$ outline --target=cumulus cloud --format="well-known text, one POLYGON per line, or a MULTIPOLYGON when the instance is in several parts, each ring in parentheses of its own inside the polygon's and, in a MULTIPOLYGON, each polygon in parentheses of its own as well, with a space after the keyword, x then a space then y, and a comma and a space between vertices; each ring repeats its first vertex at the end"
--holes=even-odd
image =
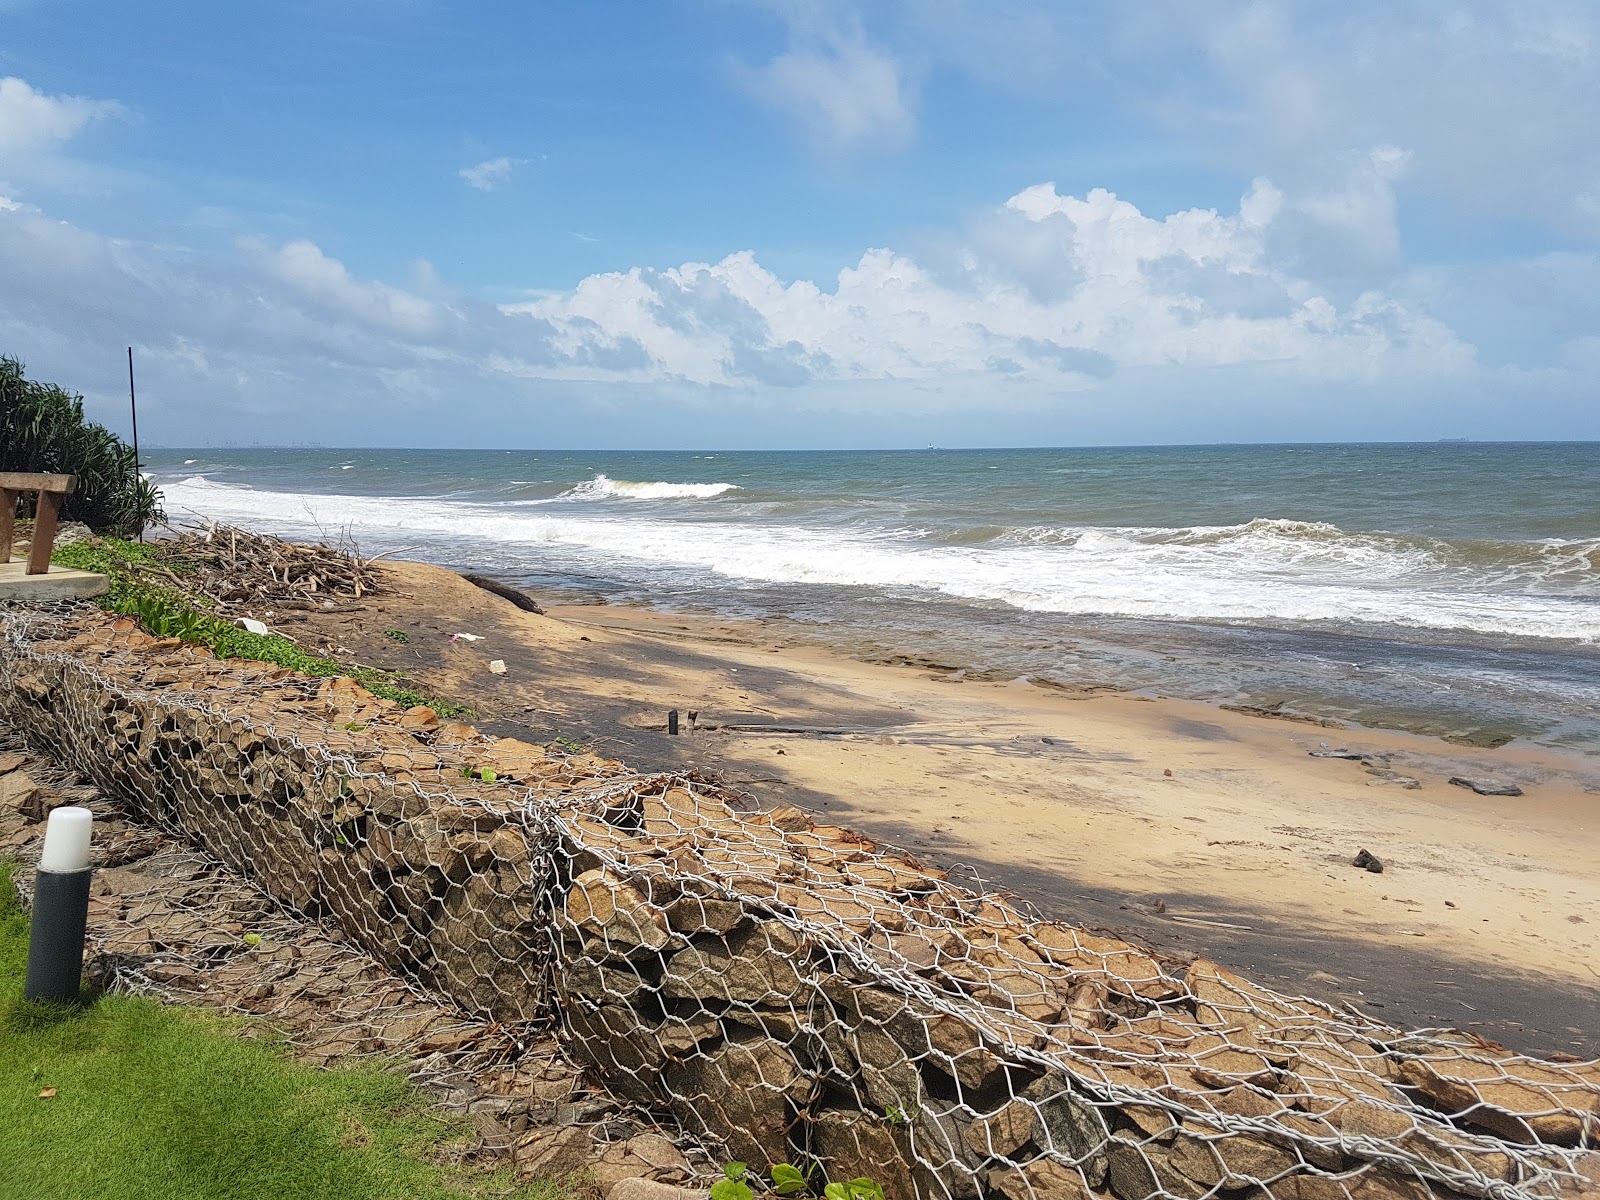
POLYGON ((320 248, 308 240, 295 240, 274 250, 259 241, 247 240, 244 247, 257 255, 265 275, 284 284, 308 302, 323 307, 337 316, 406 335, 427 335, 439 325, 441 308, 416 294, 381 283, 358 280, 351 276, 344 264, 324 254, 320 248))
POLYGON ((819 148, 831 152, 846 152, 870 145, 903 141, 913 130, 915 94, 901 59, 870 43, 858 19, 836 19, 802 8, 789 11, 790 46, 765 65, 740 72, 745 87, 762 102, 790 117, 819 148))
MULTIPOLYGON (((1317 393, 1384 395, 1375 411, 1388 420, 1414 395, 1480 395, 1497 379, 1431 303, 1452 290, 1450 279, 1381 276, 1329 284, 1284 251, 1286 235, 1340 237, 1352 209, 1258 179, 1231 212, 1197 209, 1154 215, 1101 188, 1077 196, 1045 183, 1022 190, 940 244, 917 251, 871 248, 831 280, 783 280, 747 250, 708 262, 592 275, 571 288, 503 308, 453 290, 422 266, 406 285, 361 277, 313 241, 243 241, 236 256, 209 257, 104 237, 23 205, 0 206, 0 346, 22 350, 41 374, 114 397, 122 387, 112 346, 138 345, 158 438, 180 443, 235 436, 245 427, 268 440, 460 440, 569 428, 568 445, 592 438, 601 418, 621 441, 636 440, 665 403, 718 412, 716 429, 666 434, 690 442, 722 441, 741 421, 792 422, 791 439, 814 438, 819 413, 830 430, 944 412, 977 423, 1003 411, 1078 415, 1056 438, 1092 427, 1114 438, 1245 435, 1279 427, 1306 436, 1313 428, 1288 416, 1317 393), (1127 424, 1136 410, 1159 422, 1142 433, 1127 424)), ((1543 395, 1593 359, 1592 327, 1575 327, 1551 343, 1538 365, 1543 395)), ((1600 267, 1529 267, 1585 287, 1600 267)), ((1476 330, 1494 325, 1492 312, 1457 310, 1476 330)), ((1527 387, 1524 365, 1503 361, 1492 369, 1522 372, 1506 387, 1527 387)))
POLYGON ((94 120, 121 114, 123 109, 116 102, 94 100, 83 97, 47 94, 36 90, 19 77, 0 78, 0 153, 13 154, 53 148, 75 136, 94 120))
POLYGON ((509 183, 515 168, 527 160, 499 156, 459 170, 458 175, 468 186, 478 190, 490 191, 509 183))
POLYGON ((1197 209, 1154 218, 1102 188, 1076 198, 1046 183, 1024 190, 982 218, 946 261, 931 267, 890 249, 870 249, 827 290, 808 280, 784 283, 747 252, 666 270, 642 268, 590 277, 572 291, 504 308, 549 323, 568 370, 603 378, 606 355, 630 350, 621 375, 634 380, 662 377, 703 385, 794 384, 859 380, 938 381, 977 376, 1079 389, 1118 369, 1164 366, 1223 367, 1265 362, 1298 364, 1321 377, 1362 377, 1402 361, 1448 372, 1471 364, 1471 351, 1424 311, 1369 289, 1341 304, 1311 281, 1288 272, 1270 256, 1278 227, 1286 218, 1339 225, 1354 219, 1351 206, 1317 198, 1300 202, 1259 180, 1232 215, 1197 209))

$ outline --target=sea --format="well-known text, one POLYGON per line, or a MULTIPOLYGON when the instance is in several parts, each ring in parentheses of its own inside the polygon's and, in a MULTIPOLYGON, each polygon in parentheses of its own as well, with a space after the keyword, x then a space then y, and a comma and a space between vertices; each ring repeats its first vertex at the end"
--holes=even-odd
POLYGON ((146 466, 176 524, 221 520, 299 538, 354 542, 365 555, 389 551, 494 576, 554 599, 625 603, 770 621, 789 635, 870 659, 907 659, 971 677, 1176 696, 1424 733, 1482 746, 1518 740, 1600 755, 1600 443, 1445 442, 990 450, 690 452, 212 448, 150 451, 146 466))

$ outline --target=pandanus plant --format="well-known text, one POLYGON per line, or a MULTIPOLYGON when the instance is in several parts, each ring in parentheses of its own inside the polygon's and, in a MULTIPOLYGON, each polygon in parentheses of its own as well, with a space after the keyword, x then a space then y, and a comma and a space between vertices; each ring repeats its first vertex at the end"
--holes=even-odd
POLYGON ((133 451, 111 431, 85 417, 82 397, 53 384, 27 379, 22 361, 0 354, 0 471, 61 473, 77 476, 77 488, 62 504, 61 519, 81 521, 96 532, 128 536, 165 521, 160 492, 139 473, 133 451))

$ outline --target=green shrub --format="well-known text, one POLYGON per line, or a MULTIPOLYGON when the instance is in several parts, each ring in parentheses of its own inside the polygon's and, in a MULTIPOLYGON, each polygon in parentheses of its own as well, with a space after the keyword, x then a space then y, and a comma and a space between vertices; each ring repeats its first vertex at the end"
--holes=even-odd
POLYGON ((138 473, 133 452, 114 433, 84 417, 83 397, 55 385, 27 379, 23 364, 13 357, 0 355, 0 471, 64 473, 78 477, 75 493, 63 499, 61 518, 80 521, 96 531, 133 535, 165 520, 159 491, 138 473))

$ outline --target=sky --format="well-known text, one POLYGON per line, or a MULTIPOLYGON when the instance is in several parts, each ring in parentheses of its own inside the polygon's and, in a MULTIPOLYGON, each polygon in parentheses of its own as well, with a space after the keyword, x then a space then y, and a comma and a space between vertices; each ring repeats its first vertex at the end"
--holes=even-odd
POLYGON ((0 0, 0 351, 83 395, 96 418, 126 430, 126 346, 135 347, 142 438, 152 444, 680 448, 1058 445, 1263 441, 1600 438, 1600 8, 1590 0, 1492 2, 1249 0, 652 0, 567 4, 390 0, 146 4, 0 0))

